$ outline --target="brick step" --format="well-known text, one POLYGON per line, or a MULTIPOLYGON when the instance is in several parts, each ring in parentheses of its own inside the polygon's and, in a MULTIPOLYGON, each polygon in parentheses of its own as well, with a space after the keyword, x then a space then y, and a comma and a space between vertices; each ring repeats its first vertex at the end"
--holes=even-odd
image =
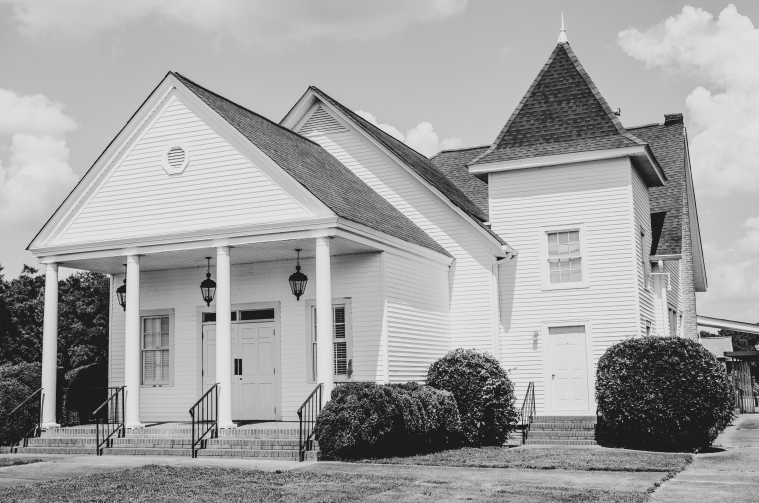
POLYGON ((538 422, 533 422, 530 427, 531 429, 548 430, 583 430, 594 431, 595 427, 595 423, 560 423, 538 422))
POLYGON ((550 439, 540 440, 536 439, 528 438, 525 445, 597 445, 597 442, 594 440, 587 440, 565 439, 550 439))
MULTIPOLYGON (((270 449, 299 449, 299 439, 278 439, 266 438, 262 439, 252 438, 219 438, 206 440, 208 447, 225 448, 270 449)), ((112 438, 112 447, 120 447, 177 449, 190 448, 192 442, 191 438, 136 438, 127 436, 123 438, 112 438)), ((29 447, 51 448, 56 447, 67 448, 71 447, 94 448, 97 440, 91 436, 86 438, 31 438, 27 440, 29 447)))
POLYGON ((82 455, 95 454, 95 449, 94 445, 91 447, 19 447, 17 451, 19 453, 42 454, 73 454, 82 455))
POLYGON ((537 415, 533 417, 533 421, 563 422, 582 421, 589 421, 596 422, 596 416, 594 415, 574 416, 552 415, 537 415))
POLYGON ((595 439, 595 432, 582 432, 560 431, 529 431, 528 438, 542 439, 547 438, 562 438, 595 439))
MULTIPOLYGON (((299 440, 299 433, 296 429, 295 433, 288 432, 287 434, 280 432, 276 434, 264 433, 250 430, 230 431, 219 430, 219 438, 240 439, 266 439, 295 440, 299 440)), ((158 432, 146 432, 139 430, 127 430, 126 438, 139 438, 152 439, 175 438, 191 438, 192 433, 190 429, 184 430, 174 430, 158 432)), ((94 429, 90 432, 80 432, 76 434, 52 432, 43 432, 39 438, 48 439, 79 439, 96 438, 96 433, 94 429)))
MULTIPOLYGON (((200 449, 197 456, 208 457, 263 458, 275 460, 299 460, 299 451, 297 447, 293 449, 249 449, 217 448, 200 449)), ((191 451, 189 447, 181 449, 177 448, 120 447, 104 448, 103 455, 134 455, 157 456, 191 456, 191 451)), ((94 447, 23 447, 18 449, 18 453, 39 454, 62 454, 85 455, 96 455, 95 451, 94 447)))

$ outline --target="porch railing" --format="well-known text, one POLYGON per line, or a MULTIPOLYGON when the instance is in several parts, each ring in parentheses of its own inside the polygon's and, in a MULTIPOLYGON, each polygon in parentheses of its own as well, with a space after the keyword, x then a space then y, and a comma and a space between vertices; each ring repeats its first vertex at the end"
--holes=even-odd
POLYGON ((521 423, 518 428, 522 430, 522 444, 525 444, 529 434, 531 424, 536 416, 536 410, 534 382, 530 382, 522 405, 520 416, 521 423))
POLYGON ((322 408, 323 383, 319 383, 309 396, 300 407, 297 412, 299 419, 299 458, 301 462, 305 460, 305 452, 312 449, 314 438, 314 430, 316 419, 322 408))
POLYGON ((126 386, 119 387, 108 387, 109 397, 90 415, 95 418, 96 424, 96 455, 103 455, 103 447, 112 447, 114 435, 118 438, 124 438, 126 430, 125 427, 125 392, 126 386))
POLYGON ((39 388, 28 396, 23 402, 16 407, 4 418, 2 432, 7 435, 7 440, 12 452, 17 452, 18 447, 27 447, 27 438, 34 437, 38 437, 40 433, 41 415, 41 405, 44 398, 43 388, 39 388))
POLYGON ((191 416, 192 424, 191 428, 192 432, 192 458, 197 458, 198 449, 205 448, 207 440, 205 437, 210 433, 209 439, 218 438, 218 394, 219 384, 215 382, 189 410, 191 416))

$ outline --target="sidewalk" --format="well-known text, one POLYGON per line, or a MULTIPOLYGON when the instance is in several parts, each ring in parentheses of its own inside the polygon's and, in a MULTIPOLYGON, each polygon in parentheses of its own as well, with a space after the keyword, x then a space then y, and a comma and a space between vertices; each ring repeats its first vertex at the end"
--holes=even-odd
POLYGON ((725 449, 719 452, 696 455, 692 464, 673 479, 665 483, 654 493, 652 501, 666 503, 728 501, 732 503, 759 501, 759 414, 743 414, 715 440, 714 448, 725 449))

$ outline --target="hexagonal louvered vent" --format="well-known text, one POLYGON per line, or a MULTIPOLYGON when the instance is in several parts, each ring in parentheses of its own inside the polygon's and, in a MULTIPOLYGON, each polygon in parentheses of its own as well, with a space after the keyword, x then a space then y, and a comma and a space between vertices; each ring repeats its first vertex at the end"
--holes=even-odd
POLYGON ((183 172, 189 161, 189 152, 185 145, 181 144, 173 144, 165 147, 162 160, 162 166, 168 174, 178 174, 183 172))

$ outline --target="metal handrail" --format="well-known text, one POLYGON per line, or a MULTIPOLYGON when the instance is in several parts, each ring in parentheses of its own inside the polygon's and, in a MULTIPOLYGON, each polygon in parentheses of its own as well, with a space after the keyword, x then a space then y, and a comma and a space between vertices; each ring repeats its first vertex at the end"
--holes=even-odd
POLYGON ((300 407, 297 412, 299 419, 299 458, 301 462, 305 460, 305 452, 312 449, 313 444, 314 428, 316 419, 322 408, 323 383, 319 383, 300 407))
POLYGON ((534 382, 530 382, 525 396, 521 410, 522 445, 525 444, 528 436, 531 424, 536 414, 535 393, 534 382))
POLYGON ((39 388, 31 394, 6 416, 8 424, 12 424, 12 430, 10 442, 10 447, 13 448, 15 444, 26 440, 30 436, 35 437, 39 436, 40 432, 41 418, 41 414, 42 410, 41 403, 44 397, 43 388, 39 388), (19 435, 19 431, 18 422, 12 420, 17 418, 17 412, 23 411, 25 420, 29 418, 29 404, 30 402, 38 407, 35 421, 32 429, 26 430, 19 435), (33 401, 31 400, 39 394, 41 400, 33 401))
POLYGON ((125 422, 125 397, 124 397, 126 386, 119 387, 108 387, 107 390, 113 390, 109 396, 96 410, 91 413, 91 416, 95 416, 96 422, 96 455, 103 455, 103 446, 110 447, 113 445, 113 436, 117 434, 117 438, 124 438, 126 433, 125 422), (106 417, 101 419, 102 414, 101 411, 104 411, 106 417))
POLYGON ((218 438, 218 393, 219 383, 214 383, 189 410, 192 422, 192 443, 191 447, 192 453, 192 458, 197 458, 197 451, 206 446, 205 436, 211 431, 210 439, 218 438), (204 432, 202 431, 203 425, 208 425, 204 432))

